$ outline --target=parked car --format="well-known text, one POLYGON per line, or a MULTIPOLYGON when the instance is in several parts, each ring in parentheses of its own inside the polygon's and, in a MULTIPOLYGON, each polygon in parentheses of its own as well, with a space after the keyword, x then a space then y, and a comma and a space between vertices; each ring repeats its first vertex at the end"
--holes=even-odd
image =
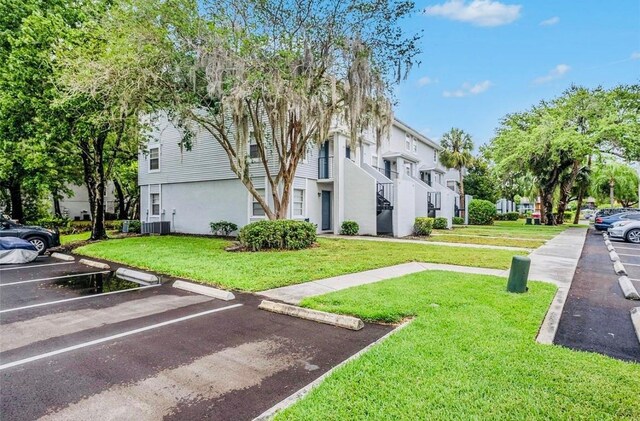
POLYGON ((15 222, 3 216, 0 219, 0 237, 17 237, 29 241, 35 247, 39 254, 42 254, 49 248, 55 247, 60 245, 59 233, 53 230, 36 226, 26 226, 15 222))
POLYGON ((621 220, 615 223, 608 230, 610 237, 615 238, 620 238, 625 240, 625 241, 637 244, 640 244, 640 220, 635 220, 627 219, 625 220, 621 220))
POLYGON ((640 220, 640 212, 626 212, 617 214, 607 217, 596 217, 595 221, 594 226, 598 231, 605 231, 609 229, 613 224, 619 221, 628 219, 633 220, 640 220))
POLYGON ((602 208, 597 211, 595 215, 596 218, 601 217, 606 217, 615 215, 620 213, 629 212, 640 212, 640 208, 602 208))

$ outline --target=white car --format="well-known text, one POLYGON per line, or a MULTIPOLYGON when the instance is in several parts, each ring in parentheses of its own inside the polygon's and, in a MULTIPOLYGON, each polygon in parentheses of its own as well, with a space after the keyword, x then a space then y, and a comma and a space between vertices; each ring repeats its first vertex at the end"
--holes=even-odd
POLYGON ((640 221, 632 220, 621 220, 614 223, 608 230, 609 235, 614 238, 620 238, 632 243, 640 244, 640 221))

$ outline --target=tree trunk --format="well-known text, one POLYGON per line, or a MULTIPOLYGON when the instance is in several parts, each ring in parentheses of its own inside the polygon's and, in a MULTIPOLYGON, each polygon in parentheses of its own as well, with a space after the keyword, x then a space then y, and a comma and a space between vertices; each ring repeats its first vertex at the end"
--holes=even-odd
POLYGON ((551 226, 555 225, 555 219, 553 215, 553 190, 549 190, 544 192, 542 197, 541 197, 544 215, 545 217, 545 224, 551 226))
POLYGON ((58 194, 54 194, 53 201, 54 209, 54 213, 57 218, 62 218, 62 213, 60 205, 60 201, 57 195, 58 194))
POLYGON ((614 196, 615 180, 611 179, 609 183, 610 191, 609 190, 610 201, 610 205, 613 209, 614 206, 614 202, 615 202, 614 196))
POLYGON ((24 213, 22 197, 20 184, 17 180, 13 180, 9 186, 9 190, 11 203, 11 218, 20 222, 24 222, 24 213))
POLYGON ((125 196, 122 187, 117 179, 113 179, 116 192, 118 203, 118 219, 122 220, 127 219, 128 215, 127 214, 127 207, 125 201, 125 196))
POLYGON ((460 196, 460 217, 465 218, 466 203, 465 202, 464 183, 463 170, 461 167, 459 170, 459 174, 460 196))
POLYGON ((95 194, 95 203, 92 213, 92 233, 90 239, 93 240, 101 240, 107 238, 105 226, 105 204, 104 202, 106 190, 106 183, 104 169, 104 150, 103 152, 104 139, 99 138, 95 147, 95 168, 97 179, 95 194))
POLYGON ((568 177, 564 178, 560 186, 560 196, 558 204, 558 211, 556 219, 556 223, 560 225, 564 223, 564 213, 568 204, 568 200, 573 186, 579 171, 581 162, 577 160, 573 163, 571 172, 568 177))

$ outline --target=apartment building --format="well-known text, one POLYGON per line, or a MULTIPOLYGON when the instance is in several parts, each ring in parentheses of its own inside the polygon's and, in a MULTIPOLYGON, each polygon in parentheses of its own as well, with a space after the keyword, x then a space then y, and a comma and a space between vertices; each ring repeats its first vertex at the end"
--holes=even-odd
MULTIPOLYGON (((336 126, 324 144, 311 146, 304 161, 299 165, 294 182, 288 218, 306 220, 316 224, 318 233, 339 233, 341 222, 354 219, 360 225, 360 234, 404 236, 412 234, 415 216, 444 216, 451 222, 459 204, 459 195, 456 189, 457 172, 443 167, 437 158, 442 147, 397 119, 386 138, 377 146, 373 136, 364 134, 357 142, 351 142, 347 131, 336 126)), ((143 222, 170 221, 172 231, 186 233, 208 233, 210 222, 225 220, 233 222, 240 226, 265 218, 263 210, 231 170, 226 153, 206 130, 196 132, 191 151, 184 150, 179 146, 183 133, 167 119, 159 119, 146 150, 139 155, 139 183, 141 191, 141 218, 143 222)), ((255 186, 268 202, 272 199, 262 163, 257 162, 250 167, 250 175, 255 186)))

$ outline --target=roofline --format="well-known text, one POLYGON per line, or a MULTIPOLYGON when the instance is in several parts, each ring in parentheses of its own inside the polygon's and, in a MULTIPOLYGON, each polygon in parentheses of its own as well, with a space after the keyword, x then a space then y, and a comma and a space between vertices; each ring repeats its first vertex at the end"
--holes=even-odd
POLYGON ((439 151, 443 149, 442 147, 435 142, 424 135, 420 133, 411 127, 406 123, 395 117, 394 118, 394 125, 396 125, 408 132, 424 143, 434 148, 439 151))

